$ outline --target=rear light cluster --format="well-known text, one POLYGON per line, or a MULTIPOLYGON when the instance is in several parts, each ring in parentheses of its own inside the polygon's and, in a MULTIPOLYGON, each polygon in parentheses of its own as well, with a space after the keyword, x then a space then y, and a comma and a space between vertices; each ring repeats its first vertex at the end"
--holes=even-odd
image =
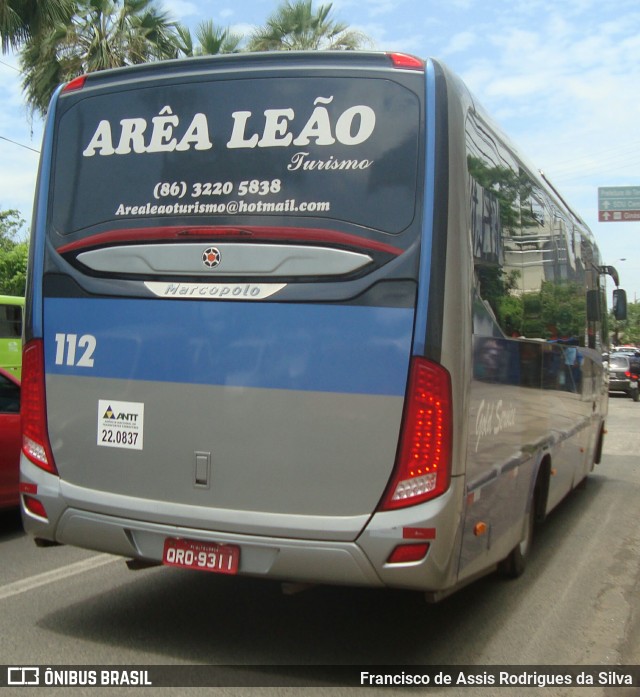
POLYGON ((451 470, 452 428, 451 385, 449 373, 440 365, 416 356, 412 362, 409 379, 409 386, 397 460, 391 481, 381 505, 381 510, 391 510, 416 504, 437 497, 449 488, 451 470))
POLYGON ((23 353, 21 400, 21 415, 23 442, 22 448, 23 452, 30 461, 42 469, 53 474, 58 474, 51 450, 48 436, 46 412, 44 353, 42 340, 32 340, 25 347, 23 353))
POLYGON ((81 90, 84 87, 87 77, 86 73, 73 79, 64 86, 62 91, 65 92, 81 90))
POLYGON ((395 52, 387 54, 391 60, 394 67, 404 69, 408 69, 424 71, 425 69, 425 61, 413 55, 395 52))

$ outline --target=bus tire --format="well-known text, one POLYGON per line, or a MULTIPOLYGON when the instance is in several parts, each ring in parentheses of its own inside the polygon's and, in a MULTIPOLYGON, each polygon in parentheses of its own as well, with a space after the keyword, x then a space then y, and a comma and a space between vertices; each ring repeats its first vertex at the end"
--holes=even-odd
POLYGON ((519 542, 504 560, 499 563, 498 570, 499 574, 505 578, 517 578, 524 573, 529 556, 533 540, 534 529, 536 520, 536 507, 534 498, 531 502, 527 513, 527 517, 523 539, 519 542))

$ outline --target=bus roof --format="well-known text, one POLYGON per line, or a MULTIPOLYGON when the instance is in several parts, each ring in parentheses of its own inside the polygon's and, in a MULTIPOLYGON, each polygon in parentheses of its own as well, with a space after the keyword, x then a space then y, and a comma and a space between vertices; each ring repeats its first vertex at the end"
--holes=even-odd
POLYGON ((75 89, 85 82, 120 82, 124 79, 133 79, 159 72, 163 74, 179 74, 185 72, 209 71, 213 68, 220 69, 231 67, 239 69, 274 68, 310 66, 381 69, 393 69, 424 70, 426 60, 398 52, 370 51, 273 51, 189 57, 170 60, 139 64, 89 73, 68 83, 62 90, 75 89))

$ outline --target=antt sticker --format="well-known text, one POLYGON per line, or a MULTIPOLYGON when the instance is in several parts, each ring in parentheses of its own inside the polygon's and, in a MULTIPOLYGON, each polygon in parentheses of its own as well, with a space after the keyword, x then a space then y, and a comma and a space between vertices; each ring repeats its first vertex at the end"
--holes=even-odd
POLYGON ((125 402, 110 400, 99 400, 98 407, 97 434, 97 446, 143 450, 144 417, 144 404, 135 402, 125 402))

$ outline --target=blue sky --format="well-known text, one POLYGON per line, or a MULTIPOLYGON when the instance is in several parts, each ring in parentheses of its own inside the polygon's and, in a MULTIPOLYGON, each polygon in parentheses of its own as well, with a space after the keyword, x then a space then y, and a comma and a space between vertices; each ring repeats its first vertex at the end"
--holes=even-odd
MULTIPOLYGON (((407 0, 333 0, 333 17, 367 33, 375 50, 397 50, 441 59, 460 75, 480 101, 535 166, 543 170, 595 234, 606 263, 617 266, 631 300, 640 300, 640 222, 598 223, 597 188, 605 186, 640 186, 640 2, 634 0, 407 0)), ((30 118, 22 99, 17 57, 0 54, 0 209, 17 208, 29 222, 39 155, 26 148, 40 149, 42 122, 30 118), (25 148, 3 139, 9 138, 25 148)), ((205 18, 241 33, 248 33, 276 9, 278 0, 164 0, 160 3, 174 18, 192 27, 205 18)))

